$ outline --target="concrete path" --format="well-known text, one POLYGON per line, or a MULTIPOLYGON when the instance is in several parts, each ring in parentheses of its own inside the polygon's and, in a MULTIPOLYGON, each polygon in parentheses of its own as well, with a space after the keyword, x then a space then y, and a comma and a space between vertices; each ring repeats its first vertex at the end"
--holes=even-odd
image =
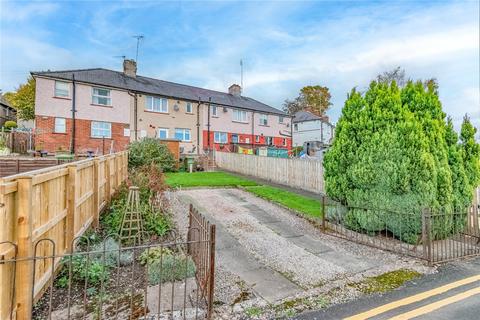
POLYGON ((338 278, 373 269, 382 263, 374 258, 364 258, 339 248, 332 242, 321 239, 299 227, 303 220, 264 200, 237 189, 209 189, 207 190, 183 190, 179 195, 182 202, 191 203, 213 223, 217 224, 217 261, 231 272, 237 275, 261 297, 271 303, 338 278))
POLYGON ((479 319, 480 311, 480 258, 452 263, 439 267, 438 273, 427 275, 417 280, 412 281, 402 288, 380 295, 373 295, 350 302, 322 310, 305 313, 295 318, 299 320, 321 320, 346 319, 351 320, 374 319, 407 319, 440 320, 446 319, 464 320, 479 319))

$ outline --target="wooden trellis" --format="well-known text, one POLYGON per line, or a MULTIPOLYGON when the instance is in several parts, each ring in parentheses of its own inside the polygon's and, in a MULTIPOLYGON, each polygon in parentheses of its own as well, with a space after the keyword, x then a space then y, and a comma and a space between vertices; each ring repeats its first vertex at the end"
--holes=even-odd
POLYGON ((132 243, 139 244, 142 242, 143 226, 141 214, 140 209, 140 201, 139 188, 135 186, 129 187, 129 191, 126 208, 122 220, 121 227, 119 237, 120 235, 120 240, 124 243, 132 243))

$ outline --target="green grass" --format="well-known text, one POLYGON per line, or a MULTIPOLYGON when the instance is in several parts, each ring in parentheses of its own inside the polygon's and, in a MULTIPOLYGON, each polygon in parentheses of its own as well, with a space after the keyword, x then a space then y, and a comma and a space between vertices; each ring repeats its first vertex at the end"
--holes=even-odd
POLYGON ((421 274, 415 271, 407 269, 401 269, 382 274, 378 276, 368 278, 361 282, 350 284, 350 285, 355 287, 362 292, 367 294, 376 293, 382 293, 398 288, 406 282, 421 276, 421 274))
POLYGON ((225 187, 248 186, 255 186, 258 184, 256 182, 252 181, 242 178, 226 173, 222 172, 196 172, 192 173, 182 172, 178 172, 176 173, 166 173, 166 182, 169 186, 174 187, 225 187))
POLYGON ((263 185, 261 186, 248 186, 244 189, 260 197, 280 204, 286 207, 294 210, 301 213, 314 218, 318 218, 322 216, 320 210, 321 204, 319 199, 316 199, 304 196, 279 188, 268 186, 263 185))

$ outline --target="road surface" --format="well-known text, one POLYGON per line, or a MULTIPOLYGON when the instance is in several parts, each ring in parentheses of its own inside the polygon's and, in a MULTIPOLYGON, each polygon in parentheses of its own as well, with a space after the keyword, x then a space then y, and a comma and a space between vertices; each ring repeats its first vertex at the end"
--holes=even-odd
POLYGON ((377 320, 389 319, 400 320, 407 319, 430 320, 469 320, 480 319, 480 258, 456 262, 439 267, 438 273, 425 276, 401 288, 382 295, 374 295, 347 303, 322 310, 309 312, 298 316, 297 320, 335 319, 356 320, 373 319, 377 320))

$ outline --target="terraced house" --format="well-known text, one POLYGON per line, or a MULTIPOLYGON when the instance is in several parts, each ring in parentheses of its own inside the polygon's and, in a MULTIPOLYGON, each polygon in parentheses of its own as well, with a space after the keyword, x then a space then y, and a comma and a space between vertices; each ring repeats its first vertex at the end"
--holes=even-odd
POLYGON ((125 149, 129 142, 144 137, 156 137, 160 139, 180 139, 181 154, 199 154, 201 150, 212 149, 227 151, 237 151, 239 146, 250 148, 269 145, 287 149, 291 149, 291 118, 279 110, 248 97, 242 96, 240 86, 232 85, 227 92, 220 92, 136 75, 136 62, 125 59, 122 72, 99 68, 78 70, 31 72, 36 79, 35 121, 36 125, 36 147, 52 153, 63 148, 79 154, 90 152, 103 153, 125 149))

